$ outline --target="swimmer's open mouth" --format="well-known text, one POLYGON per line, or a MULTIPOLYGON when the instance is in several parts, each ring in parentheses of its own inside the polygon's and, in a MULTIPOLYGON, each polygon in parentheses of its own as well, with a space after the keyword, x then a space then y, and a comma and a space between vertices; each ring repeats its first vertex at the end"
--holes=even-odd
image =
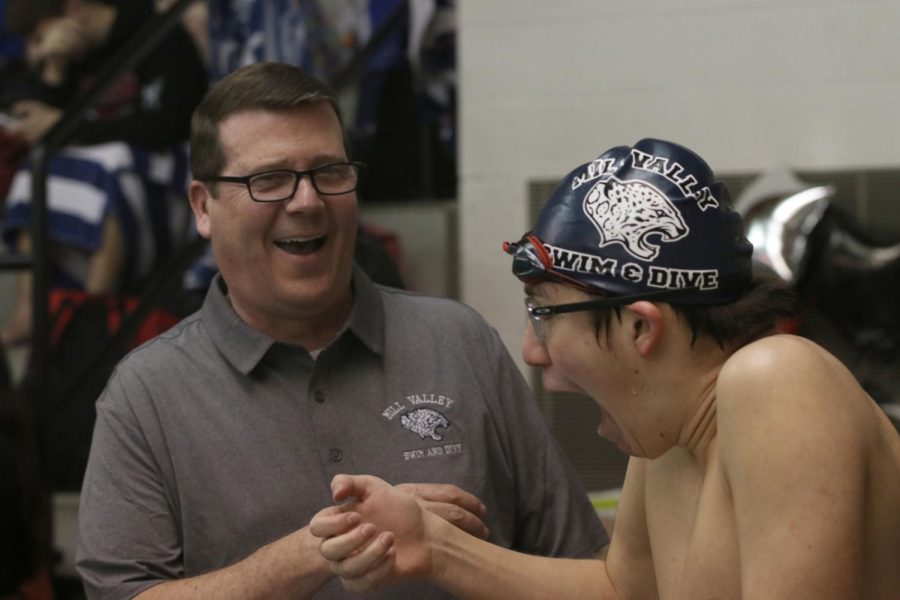
POLYGON ((311 238, 288 238, 275 241, 275 244, 281 249, 288 253, 301 256, 315 253, 323 247, 326 240, 326 236, 320 236, 311 238))

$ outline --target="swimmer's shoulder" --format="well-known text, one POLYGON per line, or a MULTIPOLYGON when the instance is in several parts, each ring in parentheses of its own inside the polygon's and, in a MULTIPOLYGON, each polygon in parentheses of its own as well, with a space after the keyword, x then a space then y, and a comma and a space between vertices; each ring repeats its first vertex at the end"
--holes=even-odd
POLYGON ((871 401, 847 368, 822 347, 805 338, 784 334, 778 334, 759 339, 735 351, 726 361, 719 374, 716 387, 718 430, 739 435, 741 430, 753 425, 758 426, 757 433, 761 436, 767 432, 772 437, 791 435, 802 429, 811 428, 824 435, 836 435, 851 443, 864 430, 863 415, 869 412, 871 401))

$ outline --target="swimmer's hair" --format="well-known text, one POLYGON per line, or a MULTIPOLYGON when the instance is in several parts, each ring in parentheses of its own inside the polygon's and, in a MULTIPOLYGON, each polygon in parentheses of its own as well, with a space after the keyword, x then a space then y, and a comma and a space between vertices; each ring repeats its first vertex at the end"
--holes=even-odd
POLYGON ((673 305, 676 314, 685 318, 691 330, 694 340, 703 335, 711 336, 722 348, 739 348, 778 330, 782 323, 797 315, 798 305, 796 294, 779 276, 759 265, 754 265, 754 275, 746 292, 735 301, 727 304, 704 306, 685 306, 673 305))
MULTIPOLYGON (((798 310, 797 297, 793 290, 771 270, 760 264, 754 264, 754 275, 746 291, 736 300, 727 304, 709 305, 687 305, 669 304, 680 318, 684 318, 692 334, 692 345, 700 336, 709 336, 722 348, 737 349, 778 330, 782 323, 796 315, 798 310)), ((620 307, 615 307, 594 311, 594 328, 598 339, 605 329, 607 334, 613 312, 620 318, 620 307)))

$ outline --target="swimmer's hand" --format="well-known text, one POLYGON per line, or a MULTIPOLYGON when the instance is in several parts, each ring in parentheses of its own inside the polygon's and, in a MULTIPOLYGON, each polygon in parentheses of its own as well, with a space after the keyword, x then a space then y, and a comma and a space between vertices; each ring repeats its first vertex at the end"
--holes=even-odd
POLYGON ((310 532, 321 539, 320 550, 323 556, 330 561, 332 571, 341 578, 343 586, 350 591, 363 592, 374 591, 408 581, 426 579, 431 575, 435 567, 430 540, 436 535, 435 528, 436 522, 446 524, 444 520, 425 510, 420 499, 375 477, 339 475, 332 480, 333 499, 340 504, 322 510, 310 521, 310 532))

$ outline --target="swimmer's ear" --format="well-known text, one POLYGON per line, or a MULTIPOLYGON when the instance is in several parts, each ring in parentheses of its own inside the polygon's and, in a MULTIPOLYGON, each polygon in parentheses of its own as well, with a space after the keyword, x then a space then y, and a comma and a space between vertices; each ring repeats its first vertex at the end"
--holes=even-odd
POLYGON ((631 304, 626 307, 633 317, 628 320, 629 326, 629 333, 639 355, 643 357, 649 356, 655 349, 662 337, 662 328, 663 316, 658 305, 648 301, 639 301, 631 304))

